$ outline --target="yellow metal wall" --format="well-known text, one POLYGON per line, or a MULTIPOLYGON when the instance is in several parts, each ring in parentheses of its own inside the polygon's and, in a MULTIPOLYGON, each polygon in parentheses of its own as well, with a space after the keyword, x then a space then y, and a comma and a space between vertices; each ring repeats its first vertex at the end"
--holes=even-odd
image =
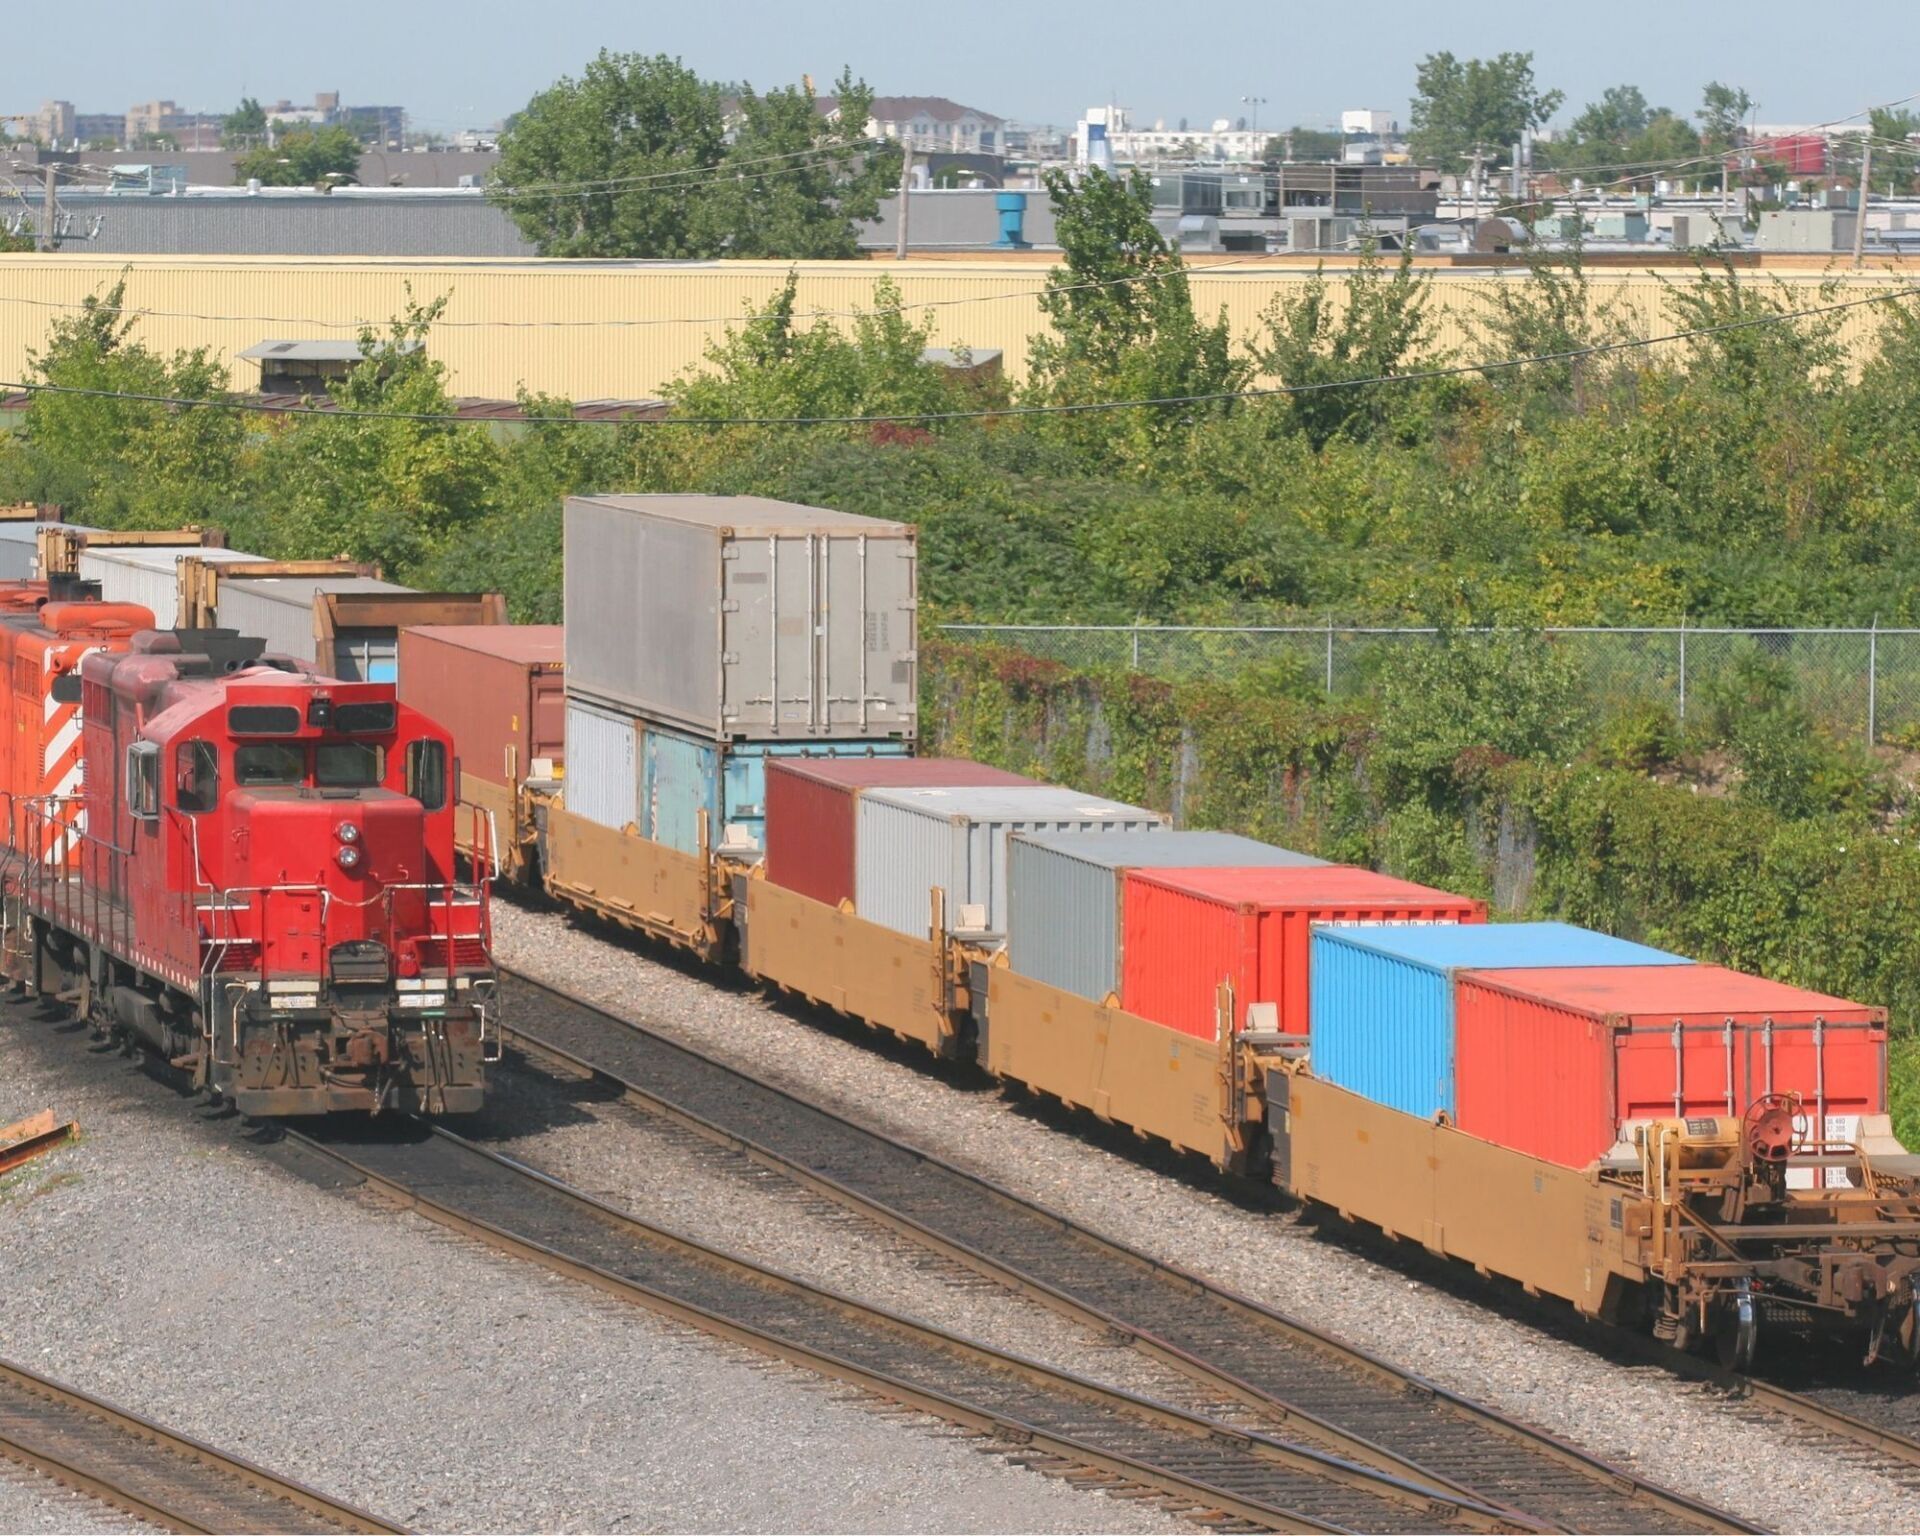
MULTIPOLYGON (((19 381, 52 322, 126 272, 128 304, 144 310, 136 335, 162 351, 206 345, 230 367, 236 388, 257 385, 256 364, 236 362, 236 353, 265 339, 350 337, 359 323, 382 324, 401 310, 409 288, 420 301, 447 294, 449 308, 429 347, 449 367, 456 394, 509 399, 520 387, 585 399, 653 397, 669 381, 702 361, 704 351, 749 304, 762 304, 780 286, 791 264, 751 262, 682 264, 200 257, 118 258, 63 253, 0 255, 0 381, 19 381)), ((1023 371, 1028 337, 1043 322, 1036 301, 1048 268, 1043 261, 927 260, 798 263, 800 310, 848 311, 872 305, 875 284, 887 277, 935 325, 934 344, 1002 349, 1010 372, 1023 371)), ((1203 315, 1224 307, 1237 337, 1250 336, 1273 297, 1309 279, 1312 269, 1298 262, 1196 257, 1192 284, 1203 315)), ((1498 284, 1524 281, 1524 273, 1435 268, 1432 307, 1440 351, 1466 350, 1498 284)), ((1588 274, 1597 299, 1617 302, 1647 335, 1674 329, 1662 302, 1669 286, 1688 281, 1689 270, 1600 269, 1588 274)), ((1809 305, 1820 303, 1824 273, 1807 261, 1792 269, 1743 274, 1750 280, 1787 283, 1809 305)), ((1873 270, 1838 275, 1843 297, 1886 288, 1898 280, 1873 270)), ((1881 311, 1868 307, 1847 314, 1847 330, 1856 341, 1872 333, 1881 311)))

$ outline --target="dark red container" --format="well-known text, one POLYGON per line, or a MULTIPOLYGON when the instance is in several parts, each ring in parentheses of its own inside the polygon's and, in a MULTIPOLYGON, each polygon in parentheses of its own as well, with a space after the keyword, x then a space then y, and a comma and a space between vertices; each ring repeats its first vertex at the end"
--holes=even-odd
POLYGON ((564 627, 501 625, 425 626, 400 630, 398 697, 450 730, 463 774, 500 786, 530 777, 535 759, 551 759, 556 768, 564 761, 564 627))
POLYGON ((1554 968, 1465 972, 1457 978, 1455 1045, 1458 1125, 1477 1137, 1569 1167, 1582 1167, 1609 1151, 1628 1122, 1674 1117, 1739 1116, 1760 1094, 1798 1091, 1811 1118, 1883 1113, 1886 1105, 1886 1011, 1710 965, 1554 968))
POLYGON ((767 758, 765 766, 765 873, 772 882, 833 906, 854 898, 856 805, 858 793, 865 788, 947 788, 1032 784, 1033 780, 1000 768, 956 758, 767 758))
POLYGON ((1124 923, 1121 1005, 1127 1012, 1208 1040, 1216 1036, 1216 991, 1223 979, 1233 982, 1237 1028, 1245 1028, 1248 1006, 1259 1001, 1276 1004, 1281 1033, 1306 1035, 1309 1025, 1308 969, 1310 929, 1313 922, 1484 922, 1485 904, 1399 879, 1348 866, 1128 870, 1122 896, 1124 923))

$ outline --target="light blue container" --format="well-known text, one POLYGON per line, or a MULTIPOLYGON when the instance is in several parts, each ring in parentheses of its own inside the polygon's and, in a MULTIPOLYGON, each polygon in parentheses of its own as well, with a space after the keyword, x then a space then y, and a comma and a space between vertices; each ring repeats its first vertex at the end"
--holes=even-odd
POLYGON ((1410 925, 1317 924, 1312 933, 1310 959, 1310 1053, 1314 1075, 1389 1107, 1426 1118, 1456 1111, 1454 1033, 1456 972, 1482 969, 1689 964, 1687 958, 1563 923, 1410 925))
POLYGON ((909 755, 911 744, 897 740, 825 741, 820 740, 717 742, 647 725, 642 725, 638 828, 642 835, 687 853, 699 853, 699 811, 708 811, 711 846, 764 851, 765 760, 769 757, 899 757, 909 755))

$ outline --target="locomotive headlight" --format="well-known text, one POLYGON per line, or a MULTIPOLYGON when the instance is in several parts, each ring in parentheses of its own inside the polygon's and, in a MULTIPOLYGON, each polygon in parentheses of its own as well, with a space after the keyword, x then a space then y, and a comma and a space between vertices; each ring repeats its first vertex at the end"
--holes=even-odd
POLYGON ((360 840, 361 834, 360 830, 356 825, 343 821, 336 826, 336 836, 341 843, 349 845, 355 844, 360 840))
POLYGON ((350 871, 358 867, 362 860, 362 851, 355 843, 343 843, 336 852, 336 860, 342 869, 350 871))

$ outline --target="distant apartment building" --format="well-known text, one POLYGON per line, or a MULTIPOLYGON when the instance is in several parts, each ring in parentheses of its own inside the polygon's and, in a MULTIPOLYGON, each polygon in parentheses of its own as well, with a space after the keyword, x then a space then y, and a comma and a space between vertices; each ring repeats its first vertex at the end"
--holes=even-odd
MULTIPOLYGON (((875 96, 866 126, 870 137, 898 142, 921 153, 1004 155, 1003 118, 938 97, 930 96, 875 96)), ((817 107, 829 120, 838 121, 842 112, 837 97, 817 97, 817 107)))
POLYGON ((224 123, 224 114, 183 111, 171 100, 158 100, 134 105, 125 113, 123 143, 131 148, 150 138, 165 136, 180 150, 216 149, 221 146, 224 123))
POLYGON ((264 109, 270 123, 285 126, 311 127, 346 126, 365 143, 396 144, 405 134, 406 113, 404 107, 383 105, 343 105, 338 91, 316 93, 312 105, 298 106, 284 98, 264 109))
POLYGON ((1389 138, 1398 133, 1398 125, 1391 111, 1376 109, 1347 109, 1342 112, 1340 126, 1343 135, 1373 138, 1389 138))
POLYGON ((1245 163, 1259 162, 1273 133, 1218 118, 1207 129, 1169 128, 1160 120, 1150 128, 1135 127, 1128 108, 1110 104, 1089 108, 1076 127, 1076 158, 1082 165, 1106 165, 1114 162, 1165 161, 1245 163))

